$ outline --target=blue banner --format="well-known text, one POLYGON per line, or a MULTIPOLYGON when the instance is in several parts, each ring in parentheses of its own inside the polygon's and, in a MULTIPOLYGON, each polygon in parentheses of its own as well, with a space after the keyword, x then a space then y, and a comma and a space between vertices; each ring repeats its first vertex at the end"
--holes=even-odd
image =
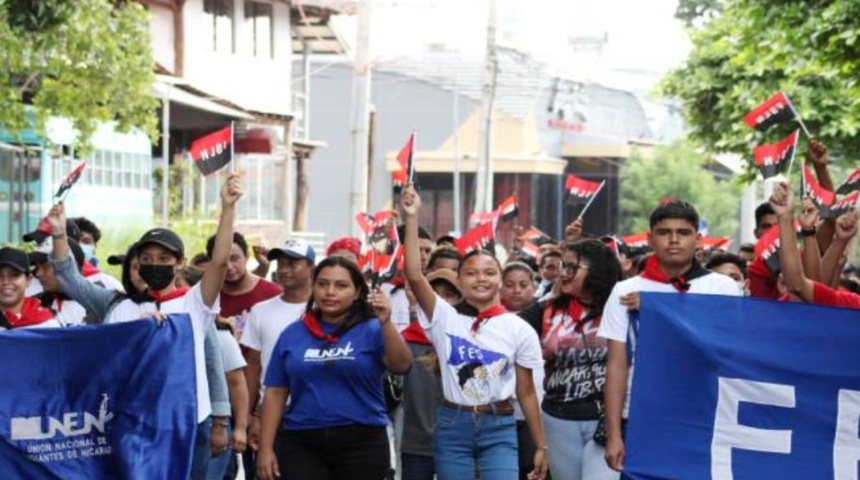
POLYGON ((683 294, 643 294, 626 447, 625 475, 632 479, 858 479, 860 398, 860 311, 730 297, 683 294))
POLYGON ((188 315, 172 315, 159 326, 152 320, 62 329, 28 329, 0 333, 0 469, 0 477, 14 479, 60 479, 65 480, 166 479, 187 480, 190 470, 193 443, 196 430, 196 393, 193 333, 188 315))

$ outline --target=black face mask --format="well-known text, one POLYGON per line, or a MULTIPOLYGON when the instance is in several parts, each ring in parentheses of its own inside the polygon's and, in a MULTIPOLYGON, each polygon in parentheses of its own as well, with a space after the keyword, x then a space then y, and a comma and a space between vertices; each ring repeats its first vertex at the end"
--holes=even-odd
POLYGON ((140 264, 139 269, 139 274, 141 278, 151 290, 160 291, 167 287, 174 281, 175 273, 173 265, 140 264))

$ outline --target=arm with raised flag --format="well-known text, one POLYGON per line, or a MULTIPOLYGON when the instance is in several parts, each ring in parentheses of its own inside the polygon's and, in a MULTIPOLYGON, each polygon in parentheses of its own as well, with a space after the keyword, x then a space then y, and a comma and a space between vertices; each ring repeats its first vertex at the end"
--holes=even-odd
MULTIPOLYGON (((810 137, 808 142, 807 159, 812 165, 819 184, 824 189, 831 192, 835 191, 835 187, 829 171, 827 167, 828 159, 828 148, 815 137, 810 137)), ((822 251, 827 251, 829 247, 834 234, 835 225, 832 218, 825 218, 819 228, 817 239, 819 247, 822 251)))
POLYGON ((400 199, 401 207, 404 214, 405 230, 405 273, 415 299, 427 318, 433 318, 437 298, 433 289, 423 273, 419 247, 418 228, 418 214, 420 210, 421 200, 414 188, 414 184, 407 184, 404 188, 400 199))
POLYGON ((808 278, 817 281, 822 281, 821 270, 821 255, 818 242, 816 238, 817 228, 819 217, 818 209, 809 198, 803 198, 799 219, 804 248, 802 258, 803 270, 808 278))
POLYGON ((200 282, 202 298, 205 305, 211 307, 215 304, 223 284, 226 273, 233 237, 233 228, 236 218, 236 204, 243 194, 238 173, 231 173, 221 190, 222 208, 211 259, 205 272, 200 282))
POLYGON ((841 275, 841 269, 839 266, 850 241, 857 233, 856 213, 852 210, 844 214, 837 218, 835 232, 833 239, 822 260, 821 282, 832 286, 841 275))

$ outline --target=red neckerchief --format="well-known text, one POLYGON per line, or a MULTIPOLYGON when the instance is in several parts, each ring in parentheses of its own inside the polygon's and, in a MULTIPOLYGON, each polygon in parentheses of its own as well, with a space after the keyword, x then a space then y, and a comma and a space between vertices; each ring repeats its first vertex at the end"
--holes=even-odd
POLYGON ((155 303, 160 304, 183 296, 189 291, 189 287, 183 287, 177 288, 166 294, 162 295, 160 292, 148 289, 146 292, 152 299, 155 303))
POLYGON ((402 336, 407 343, 411 343, 425 345, 431 345, 431 343, 424 332, 423 329, 418 322, 411 322, 406 329, 401 332, 402 336))
POLYGON ((302 322, 311 334, 316 338, 322 340, 327 343, 335 343, 339 341, 339 336, 335 335, 326 334, 322 329, 320 322, 314 312, 306 312, 302 318, 302 322))
POLYGON ((689 281, 696 277, 690 274, 696 273, 696 267, 698 264, 694 261, 692 266, 688 271, 681 275, 670 279, 667 274, 659 268, 659 262, 656 256, 651 255, 646 261, 645 268, 641 275, 644 278, 660 283, 671 284, 679 293, 686 293, 690 287, 689 281))
POLYGON ((9 324, 14 328, 18 328, 36 325, 43 323, 54 318, 55 314, 52 310, 43 306, 39 300, 31 297, 25 297, 20 314, 16 314, 8 311, 3 312, 9 324))
POLYGON ((89 277, 100 273, 100 270, 89 262, 85 261, 82 268, 82 275, 85 277, 89 277))
POLYGON ((494 317, 509 312, 504 306, 500 304, 496 304, 480 312, 479 312, 477 316, 473 322, 471 329, 472 334, 475 335, 477 334, 480 327, 484 322, 494 317))

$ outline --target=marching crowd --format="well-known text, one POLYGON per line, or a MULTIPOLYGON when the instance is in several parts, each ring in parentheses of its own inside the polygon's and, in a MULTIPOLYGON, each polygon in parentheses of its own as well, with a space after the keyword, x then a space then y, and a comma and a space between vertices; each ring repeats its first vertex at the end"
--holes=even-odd
POLYGON ((625 451, 624 434, 633 375, 640 292, 670 292, 759 297, 860 309, 858 272, 845 264, 845 250, 858 229, 854 211, 832 220, 820 221, 817 208, 807 199, 797 202, 789 185, 781 183, 755 213, 757 238, 778 227, 779 251, 743 246, 737 254, 697 247, 699 214, 690 203, 671 199, 656 207, 650 217, 649 247, 634 249, 613 236, 594 238, 582 235, 582 218, 567 226, 563 241, 544 240, 533 257, 517 239, 503 258, 481 248, 458 252, 449 236, 434 241, 418 222, 422 198, 410 184, 400 194, 398 237, 404 247, 402 267, 382 285, 369 281, 359 239, 347 237, 333 241, 322 255, 302 240, 288 240, 276 248, 249 245, 233 227, 242 190, 237 174, 231 174, 221 189, 221 220, 205 251, 188 259, 182 239, 170 229, 152 228, 124 253, 107 260, 123 267, 118 281, 100 271, 94 249, 102 233, 87 218, 67 219, 62 203, 52 207, 46 225, 23 239, 36 245, 31 253, 9 247, 0 249, 0 321, 5 329, 111 323, 187 312, 193 326, 198 414, 191 479, 235 479, 240 461, 248 479, 379 479, 398 477, 404 480, 525 479, 616 479, 623 474, 625 451), (250 258, 258 260, 256 271, 247 269, 250 258))

